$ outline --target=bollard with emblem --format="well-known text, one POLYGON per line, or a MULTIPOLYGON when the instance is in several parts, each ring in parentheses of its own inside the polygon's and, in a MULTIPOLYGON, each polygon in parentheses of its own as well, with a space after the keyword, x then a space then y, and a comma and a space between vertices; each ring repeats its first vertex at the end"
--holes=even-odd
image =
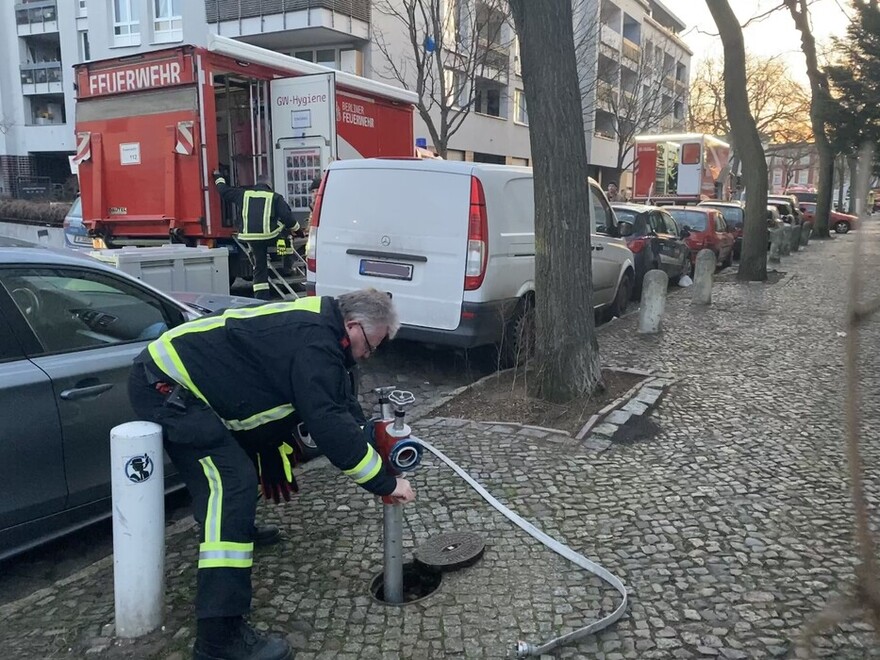
POLYGON ((114 573, 115 631, 119 638, 139 637, 157 628, 161 624, 164 607, 164 458, 161 427, 153 422, 138 421, 123 424, 113 428, 110 435, 114 573))

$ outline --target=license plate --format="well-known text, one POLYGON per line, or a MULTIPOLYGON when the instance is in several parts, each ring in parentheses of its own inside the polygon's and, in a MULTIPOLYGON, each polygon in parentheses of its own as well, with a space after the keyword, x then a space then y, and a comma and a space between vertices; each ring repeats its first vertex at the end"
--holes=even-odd
POLYGON ((77 244, 81 244, 85 245, 92 246, 92 238, 87 235, 73 235, 73 242, 77 244))
POLYGON ((359 273, 362 275, 410 281, 412 278, 413 266, 410 264, 384 261, 370 260, 365 259, 360 261, 359 273))

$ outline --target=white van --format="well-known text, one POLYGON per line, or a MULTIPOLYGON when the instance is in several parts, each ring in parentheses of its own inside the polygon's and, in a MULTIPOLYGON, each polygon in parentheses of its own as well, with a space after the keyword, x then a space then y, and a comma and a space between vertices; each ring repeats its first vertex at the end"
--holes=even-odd
MULTIPOLYGON (((501 342, 533 302, 535 257, 533 175, 531 168, 429 159, 380 159, 336 160, 326 172, 309 231, 307 289, 310 295, 335 295, 370 286, 392 293, 402 324, 398 337, 466 348, 501 342)), ((589 183, 591 210, 598 233, 591 234, 594 305, 620 315, 627 307, 634 280, 634 257, 623 240, 617 237, 617 221, 601 188, 591 179, 589 183)))

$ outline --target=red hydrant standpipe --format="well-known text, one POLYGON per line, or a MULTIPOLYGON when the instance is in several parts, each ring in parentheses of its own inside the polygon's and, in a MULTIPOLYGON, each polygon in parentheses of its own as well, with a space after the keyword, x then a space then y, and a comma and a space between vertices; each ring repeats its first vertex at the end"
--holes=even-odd
MULTIPOLYGON (((416 468, 420 463, 422 452, 422 445, 410 439, 411 429, 405 422, 405 409, 416 401, 411 392, 396 390, 391 387, 385 387, 374 390, 379 396, 382 419, 374 424, 374 430, 376 447, 381 456, 386 470, 394 476, 416 468)), ((383 517, 384 541, 383 601, 393 604, 402 604, 404 600, 403 595, 402 505, 394 503, 390 496, 385 496, 383 517)))

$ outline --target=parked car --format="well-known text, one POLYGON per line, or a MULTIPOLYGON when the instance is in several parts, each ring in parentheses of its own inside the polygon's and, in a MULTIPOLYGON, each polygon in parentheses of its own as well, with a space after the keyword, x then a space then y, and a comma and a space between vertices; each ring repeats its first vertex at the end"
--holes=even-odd
POLYGON ((69 248, 83 250, 89 250, 93 249, 92 239, 88 236, 86 227, 83 222, 81 197, 78 195, 68 212, 63 222, 64 247, 69 248))
POLYGON ((692 265, 689 248, 685 240, 686 234, 667 211, 659 207, 637 204, 617 203, 612 205, 620 226, 620 232, 634 256, 635 264, 635 278, 634 297, 638 297, 641 292, 644 275, 650 269, 660 269, 665 271, 671 280, 675 281, 683 275, 691 275, 692 265))
MULTIPOLYGON (((857 228, 858 220, 857 216, 852 215, 832 210, 829 216, 829 224, 837 233, 842 234, 848 233, 849 231, 857 228)), ((814 222, 816 210, 816 203, 801 203, 800 208, 804 215, 805 221, 814 222)))
POLYGON ((805 202, 816 203, 817 199, 817 192, 797 189, 789 189, 785 191, 785 195, 791 195, 796 197, 799 204, 805 202))
MULTIPOLYGON (((393 294, 402 325, 398 336, 427 343, 472 348, 483 345, 500 344, 502 361, 511 365, 519 354, 522 340, 530 341, 531 314, 534 302, 535 254, 533 174, 531 168, 429 159, 352 159, 334 161, 324 175, 310 225, 307 292, 333 296, 370 285, 393 294)), ((586 187, 594 225, 591 239, 593 298, 596 308, 618 315, 626 311, 634 282, 634 256, 618 234, 617 219, 598 183, 590 179, 586 187)))
POLYGON ((768 205, 774 206, 778 211, 782 222, 794 225, 796 224, 796 217, 790 202, 781 200, 776 200, 768 199, 768 205))
POLYGON ((682 228, 690 232, 685 240, 691 252, 691 259, 695 263, 697 253, 703 249, 709 249, 716 255, 716 265, 721 268, 731 266, 733 261, 733 252, 734 236, 728 228, 720 211, 713 208, 704 207, 698 206, 674 206, 665 208, 682 228))
MULTIPOLYGON (((783 203, 787 204, 790 209, 788 214, 792 216, 792 221, 793 225, 798 225, 803 223, 803 215, 800 210, 798 199, 795 195, 769 194, 768 197, 768 202, 774 204, 783 203)), ((782 214, 782 209, 780 209, 780 213, 782 214)))
POLYGON ((724 219, 734 236, 734 258, 739 258, 741 253, 745 211, 743 204, 737 201, 725 201, 712 199, 703 201, 698 205, 718 209, 722 214, 724 219))
MULTIPOLYGON (((188 294, 199 310, 105 264, 75 251, 42 247, 0 237, 0 420, 0 560, 110 516, 110 468, 109 433, 113 426, 136 418, 128 403, 127 380, 132 359, 165 329, 220 309, 261 303, 253 299, 209 294, 188 294)), ((180 488, 180 481, 169 462, 166 469, 166 489, 180 488)))

